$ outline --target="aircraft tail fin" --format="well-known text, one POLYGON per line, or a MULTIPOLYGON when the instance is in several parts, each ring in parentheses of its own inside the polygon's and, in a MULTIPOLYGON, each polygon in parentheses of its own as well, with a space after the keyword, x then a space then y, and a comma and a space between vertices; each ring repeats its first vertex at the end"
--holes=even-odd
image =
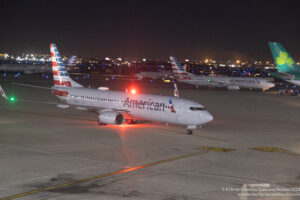
POLYGON ((83 87, 83 86, 76 82, 72 80, 67 72, 67 71, 56 46, 56 44, 51 43, 50 46, 51 55, 52 63, 52 69, 54 82, 54 86, 71 87, 83 87))
POLYGON ((182 78, 191 76, 195 76, 195 75, 184 70, 184 68, 177 60, 174 56, 170 56, 170 57, 172 68, 173 73, 174 77, 178 78, 182 78))
POLYGON ((297 65, 295 61, 291 56, 279 42, 270 42, 268 43, 272 53, 274 60, 275 63, 278 70, 278 72, 292 74, 296 72, 294 71, 300 71, 300 69, 297 65))
POLYGON ((75 66, 76 65, 75 61, 77 57, 74 55, 68 60, 67 65, 70 66, 75 66))

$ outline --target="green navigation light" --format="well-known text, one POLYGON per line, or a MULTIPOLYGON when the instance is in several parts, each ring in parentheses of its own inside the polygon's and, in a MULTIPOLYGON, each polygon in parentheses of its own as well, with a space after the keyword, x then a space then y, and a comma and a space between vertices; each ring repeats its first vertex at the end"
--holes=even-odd
POLYGON ((11 97, 9 98, 10 102, 15 102, 15 97, 11 97))

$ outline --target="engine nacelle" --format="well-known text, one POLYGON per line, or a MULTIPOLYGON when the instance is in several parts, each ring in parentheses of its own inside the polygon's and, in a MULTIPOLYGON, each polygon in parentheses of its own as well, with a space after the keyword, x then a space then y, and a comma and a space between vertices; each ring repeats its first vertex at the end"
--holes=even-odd
POLYGON ((227 89, 228 87, 228 90, 239 90, 240 89, 238 85, 228 85, 227 89))
POLYGON ((100 113, 98 117, 99 123, 100 124, 111 124, 118 125, 122 124, 125 120, 125 117, 120 113, 112 111, 105 111, 107 112, 100 113))

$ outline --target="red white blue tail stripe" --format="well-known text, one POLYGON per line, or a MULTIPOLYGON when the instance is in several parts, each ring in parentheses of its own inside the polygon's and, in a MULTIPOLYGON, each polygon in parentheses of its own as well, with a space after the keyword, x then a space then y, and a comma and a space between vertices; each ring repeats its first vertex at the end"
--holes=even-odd
POLYGON ((185 71, 184 68, 177 60, 174 56, 170 56, 171 63, 172 67, 173 74, 176 78, 177 79, 186 79, 190 80, 191 79, 190 76, 191 74, 185 71))
POLYGON ((76 57, 77 58, 74 54, 69 60, 66 65, 69 66, 75 66, 76 64, 75 59, 76 61, 76 57))
POLYGON ((174 108, 172 99, 169 99, 169 103, 171 112, 176 113, 175 109, 174 108))
POLYGON ((72 87, 71 80, 67 72, 60 55, 57 48, 55 44, 51 43, 53 44, 50 44, 51 57, 52 61, 52 69, 54 81, 54 86, 59 86, 72 87))
POLYGON ((188 75, 188 73, 184 70, 183 66, 179 63, 175 57, 171 56, 170 57, 172 68, 174 75, 188 75))

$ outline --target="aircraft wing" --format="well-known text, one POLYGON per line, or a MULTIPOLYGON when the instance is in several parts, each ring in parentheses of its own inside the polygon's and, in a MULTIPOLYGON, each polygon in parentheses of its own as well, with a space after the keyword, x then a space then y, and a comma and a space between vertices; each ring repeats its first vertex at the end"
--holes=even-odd
POLYGON ((4 90, 3 91, 1 84, 0 87, 0 93, 3 98, 7 100, 8 98, 5 93, 4 90))
POLYGON ((47 89, 51 90, 53 89, 49 87, 35 86, 37 85, 24 84, 20 83, 12 82, 12 84, 17 85, 28 87, 30 87, 42 89, 47 89))
POLYGON ((223 82, 219 81, 210 80, 209 82, 213 84, 215 84, 215 86, 219 87, 223 87, 227 85, 229 85, 223 82))

